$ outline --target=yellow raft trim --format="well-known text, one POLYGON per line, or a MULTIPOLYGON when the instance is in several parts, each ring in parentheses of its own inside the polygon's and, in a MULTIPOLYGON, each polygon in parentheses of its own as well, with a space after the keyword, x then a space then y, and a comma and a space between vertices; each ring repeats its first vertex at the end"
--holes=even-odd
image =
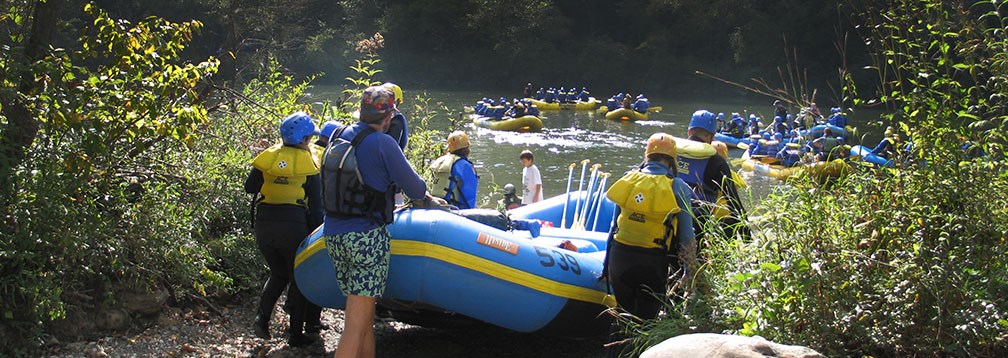
MULTIPOLYGON (((460 251, 439 245, 417 241, 403 240, 391 240, 391 255, 426 257, 439 260, 485 274, 489 276, 552 295, 612 307, 616 307, 616 301, 614 296, 604 292, 555 281, 460 251)), ((315 241, 298 255, 295 260, 295 268, 316 253, 325 249, 325 241, 320 239, 315 241)))

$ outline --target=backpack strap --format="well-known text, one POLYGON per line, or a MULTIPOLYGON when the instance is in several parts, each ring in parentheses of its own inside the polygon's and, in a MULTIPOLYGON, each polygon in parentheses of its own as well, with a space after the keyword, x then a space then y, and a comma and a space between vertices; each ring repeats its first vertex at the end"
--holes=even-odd
POLYGON ((354 148, 358 147, 358 146, 366 136, 377 131, 369 125, 368 125, 352 139, 351 144, 354 148))

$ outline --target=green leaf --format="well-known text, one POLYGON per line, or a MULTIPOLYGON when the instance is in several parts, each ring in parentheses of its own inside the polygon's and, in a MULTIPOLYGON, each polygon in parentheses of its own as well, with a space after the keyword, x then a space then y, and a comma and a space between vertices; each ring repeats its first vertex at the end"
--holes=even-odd
POLYGON ((773 272, 777 272, 781 270, 782 266, 772 263, 764 263, 760 265, 761 269, 773 272))

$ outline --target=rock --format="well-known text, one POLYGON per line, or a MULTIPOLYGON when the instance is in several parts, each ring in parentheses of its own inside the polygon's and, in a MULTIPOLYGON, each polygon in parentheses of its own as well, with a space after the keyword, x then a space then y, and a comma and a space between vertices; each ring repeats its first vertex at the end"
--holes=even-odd
POLYGON ((127 329, 132 321, 129 315, 125 310, 119 309, 108 309, 103 312, 103 319, 100 324, 101 328, 115 331, 127 329))
POLYGON ((824 358, 821 354, 807 347, 784 345, 771 342, 761 337, 749 337, 708 333, 697 333, 677 336, 666 340, 648 349, 641 354, 640 358, 689 357, 712 357, 751 358, 774 357, 799 358, 824 358))
POLYGON ((119 291, 117 297, 117 301, 121 307, 132 313, 137 313, 141 315, 150 315, 161 312, 169 296, 168 292, 164 290, 158 290, 154 292, 149 292, 129 290, 119 291))
POLYGON ((85 356, 89 358, 101 358, 108 357, 108 355, 105 351, 104 348, 96 343, 91 343, 84 349, 85 356))

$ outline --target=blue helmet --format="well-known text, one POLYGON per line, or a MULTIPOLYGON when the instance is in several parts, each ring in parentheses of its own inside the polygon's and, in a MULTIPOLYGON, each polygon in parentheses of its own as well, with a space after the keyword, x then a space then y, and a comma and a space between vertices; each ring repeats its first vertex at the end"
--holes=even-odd
POLYGON ((790 120, 794 120, 792 119, 794 118, 792 114, 787 114, 786 117, 786 119, 790 121, 790 120))
POLYGON ((502 105, 507 103, 507 101, 505 97, 500 97, 499 101, 502 105))
POLYGON ((778 132, 774 134, 773 138, 774 140, 781 141, 783 138, 783 133, 778 132))
POLYGON ((319 136, 323 138, 329 139, 332 135, 340 126, 339 122, 331 120, 324 123, 321 128, 319 132, 319 136))
POLYGON ((831 113, 837 113, 841 112, 841 109, 838 107, 832 107, 831 109, 831 113))
POLYGON ((641 94, 637 94, 639 95, 635 98, 637 99, 641 99, 644 98, 644 94, 642 92, 641 94))
POLYGON ((694 112, 692 116, 689 124, 688 129, 701 128, 711 133, 716 133, 716 121, 715 116, 712 112, 705 110, 701 109, 694 112))
POLYGON ((768 132, 764 132, 762 138, 765 140, 770 140, 771 138, 771 134, 768 132))
POLYGON ((725 114, 723 112, 719 112, 717 116, 717 119, 721 119, 725 117, 725 114))
POLYGON ((754 120, 757 119, 755 114, 750 114, 749 117, 750 120, 754 120))
POLYGON ((774 122, 781 122, 782 120, 783 119, 779 116, 775 116, 774 118, 774 122))
POLYGON ((319 133, 312 119, 304 112, 299 111, 290 115, 283 120, 280 125, 280 133, 284 144, 289 145, 293 145, 300 144, 304 138, 319 133))

